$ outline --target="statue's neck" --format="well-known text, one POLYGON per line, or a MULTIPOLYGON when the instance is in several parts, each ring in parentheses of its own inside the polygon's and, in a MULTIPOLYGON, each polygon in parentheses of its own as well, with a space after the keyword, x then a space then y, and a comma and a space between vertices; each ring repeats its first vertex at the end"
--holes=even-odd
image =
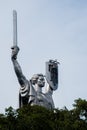
POLYGON ((36 84, 35 87, 36 92, 42 92, 42 87, 41 87, 36 84))

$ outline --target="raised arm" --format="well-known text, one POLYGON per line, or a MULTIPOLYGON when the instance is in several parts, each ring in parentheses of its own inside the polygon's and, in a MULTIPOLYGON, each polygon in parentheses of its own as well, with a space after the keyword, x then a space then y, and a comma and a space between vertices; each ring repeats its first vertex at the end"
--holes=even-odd
POLYGON ((15 72, 19 82, 21 86, 25 86, 23 85, 27 86, 25 85, 28 84, 28 82, 24 75, 23 76, 22 70, 17 60, 17 55, 19 51, 19 48, 16 46, 15 46, 11 48, 12 50, 11 60, 12 60, 15 72))

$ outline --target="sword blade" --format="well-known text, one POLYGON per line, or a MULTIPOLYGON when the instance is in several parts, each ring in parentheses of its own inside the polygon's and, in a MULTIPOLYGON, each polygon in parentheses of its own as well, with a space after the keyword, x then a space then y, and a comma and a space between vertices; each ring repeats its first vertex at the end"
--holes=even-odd
POLYGON ((17 14, 16 10, 13 10, 13 46, 17 46, 17 14))

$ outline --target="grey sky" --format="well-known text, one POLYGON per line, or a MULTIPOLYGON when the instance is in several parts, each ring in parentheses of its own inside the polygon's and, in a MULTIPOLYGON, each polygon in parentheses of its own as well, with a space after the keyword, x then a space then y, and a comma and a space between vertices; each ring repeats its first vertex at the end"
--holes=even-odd
POLYGON ((34 73, 41 73, 45 74, 45 62, 52 58, 52 59, 56 59, 60 62, 59 71, 59 86, 58 90, 54 92, 53 96, 55 104, 55 106, 61 108, 65 106, 71 110, 74 100, 78 98, 87 99, 87 67, 87 57, 86 59, 87 53, 87 0, 6 0, 0 0, 0 41, 1 45, 0 58, 1 59, 0 66, 0 81, 1 85, 0 94, 0 113, 3 112, 5 108, 11 106, 14 108, 18 108, 18 97, 19 85, 16 78, 11 60, 11 49, 10 49, 13 44, 13 18, 12 13, 13 9, 17 10, 18 16, 18 46, 20 47, 20 51, 18 56, 18 60, 22 68, 24 74, 27 78, 31 78, 34 73))

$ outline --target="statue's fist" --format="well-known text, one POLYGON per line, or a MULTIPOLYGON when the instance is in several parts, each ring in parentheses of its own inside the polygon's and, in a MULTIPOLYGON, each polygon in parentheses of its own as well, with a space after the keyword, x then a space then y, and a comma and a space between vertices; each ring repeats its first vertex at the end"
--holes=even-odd
POLYGON ((11 46, 12 52, 11 58, 13 59, 17 59, 17 55, 19 51, 19 47, 17 46, 13 46, 12 48, 11 46))

